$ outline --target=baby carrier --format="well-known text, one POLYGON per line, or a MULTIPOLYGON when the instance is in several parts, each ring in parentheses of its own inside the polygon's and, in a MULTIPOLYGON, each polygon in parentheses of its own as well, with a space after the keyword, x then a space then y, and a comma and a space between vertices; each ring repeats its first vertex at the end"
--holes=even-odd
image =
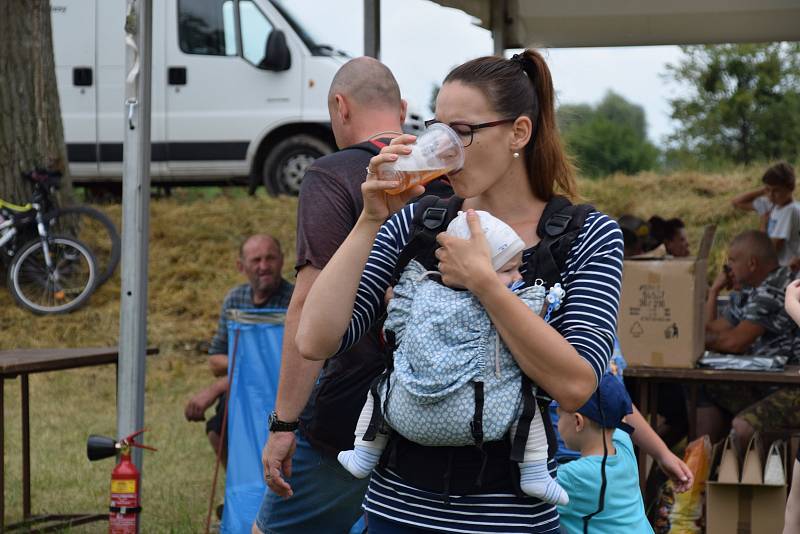
MULTIPOLYGON (((410 482, 422 488, 441 493, 447 501, 450 493, 463 494, 512 490, 519 494, 517 463, 522 461, 530 427, 538 402, 547 435, 549 457, 553 458, 557 446, 547 407, 551 399, 543 390, 536 388, 523 372, 519 384, 522 404, 514 440, 493 438, 484 442, 484 409, 485 399, 482 381, 474 381, 474 410, 469 427, 474 444, 467 446, 423 446, 410 441, 391 429, 389 443, 381 459, 381 465, 388 467, 410 482), (454 471, 453 465, 465 467, 454 471)), ((562 283, 561 274, 573 242, 580 232, 587 216, 594 208, 588 205, 573 205, 565 197, 555 196, 547 204, 536 228, 540 241, 528 258, 524 278, 527 286, 532 286, 539 280, 547 287, 562 283)), ((416 203, 409 242, 400 254, 390 284, 396 285, 409 263, 414 259, 429 271, 435 270, 437 261, 434 254, 438 245, 436 237, 458 213, 464 200, 454 196, 447 200, 427 195, 416 203)), ((383 417, 386 408, 380 402, 382 388, 389 390, 385 403, 391 402, 391 373, 393 369, 396 338, 392 330, 384 330, 387 371, 372 383, 371 389, 374 401, 372 420, 363 439, 369 441, 385 427, 383 417)))

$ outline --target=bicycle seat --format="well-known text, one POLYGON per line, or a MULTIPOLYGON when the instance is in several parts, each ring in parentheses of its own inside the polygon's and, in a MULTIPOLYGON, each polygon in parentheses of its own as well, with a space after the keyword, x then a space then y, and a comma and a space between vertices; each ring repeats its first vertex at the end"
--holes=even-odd
POLYGON ((59 186, 62 177, 62 173, 57 171, 50 171, 42 169, 36 169, 27 173, 23 173, 23 177, 36 184, 40 184, 46 186, 59 186))

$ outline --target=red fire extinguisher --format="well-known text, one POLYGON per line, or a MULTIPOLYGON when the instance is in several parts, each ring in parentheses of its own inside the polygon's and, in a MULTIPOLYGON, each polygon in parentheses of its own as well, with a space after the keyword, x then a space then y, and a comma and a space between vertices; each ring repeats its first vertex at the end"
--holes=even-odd
POLYGON ((120 456, 119 462, 112 471, 110 493, 109 534, 137 534, 141 508, 140 489, 140 473, 131 459, 131 448, 136 447, 155 451, 155 448, 134 441, 136 437, 146 430, 140 430, 118 441, 104 436, 90 435, 87 447, 87 454, 90 460, 96 460, 112 456, 119 452, 120 456))

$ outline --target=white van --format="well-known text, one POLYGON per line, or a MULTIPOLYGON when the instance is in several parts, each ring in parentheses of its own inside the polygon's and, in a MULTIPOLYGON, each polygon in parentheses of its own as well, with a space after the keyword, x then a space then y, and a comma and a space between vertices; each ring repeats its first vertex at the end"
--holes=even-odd
MULTIPOLYGON (((349 58, 331 47, 315 42, 286 8, 292 0, 154 0, 153 5, 152 81, 152 180, 154 184, 206 184, 257 179, 271 194, 297 194, 304 171, 315 158, 336 150, 327 112, 327 92, 334 73, 349 58)), ((70 170, 74 183, 90 186, 121 181, 124 114, 125 47, 125 0, 52 0, 52 20, 56 69, 70 170)), ((414 133, 421 127, 421 118, 411 113, 405 129, 414 133)))

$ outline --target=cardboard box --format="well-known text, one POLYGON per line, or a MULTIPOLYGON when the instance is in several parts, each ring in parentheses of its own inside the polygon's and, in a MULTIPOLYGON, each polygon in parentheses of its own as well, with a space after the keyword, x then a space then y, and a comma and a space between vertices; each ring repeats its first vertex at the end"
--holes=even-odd
POLYGON ((715 482, 709 482, 706 487, 707 494, 706 501, 706 534, 782 534, 784 525, 784 513, 786 502, 786 486, 747 485, 741 484, 727 484, 715 482))
MULTIPOLYGON (((729 446, 728 441, 722 447, 715 447, 711 481, 706 485, 706 534, 782 534, 784 525, 784 513, 786 502, 786 474, 782 472, 774 478, 779 484, 764 484, 765 458, 759 436, 756 434, 748 445, 741 470, 741 477, 739 481, 738 457, 727 461, 727 457, 738 453, 734 447, 729 446)), ((770 453, 766 456, 767 464, 775 451, 775 461, 781 470, 785 461, 785 448, 779 441, 770 446, 770 453)))
POLYGON ((645 365, 663 367, 693 367, 703 351, 705 341, 703 312, 707 289, 707 260, 713 239, 715 228, 711 226, 705 229, 698 256, 688 258, 660 258, 640 257, 624 261, 622 289, 618 326, 618 335, 624 357, 629 365, 645 365))

